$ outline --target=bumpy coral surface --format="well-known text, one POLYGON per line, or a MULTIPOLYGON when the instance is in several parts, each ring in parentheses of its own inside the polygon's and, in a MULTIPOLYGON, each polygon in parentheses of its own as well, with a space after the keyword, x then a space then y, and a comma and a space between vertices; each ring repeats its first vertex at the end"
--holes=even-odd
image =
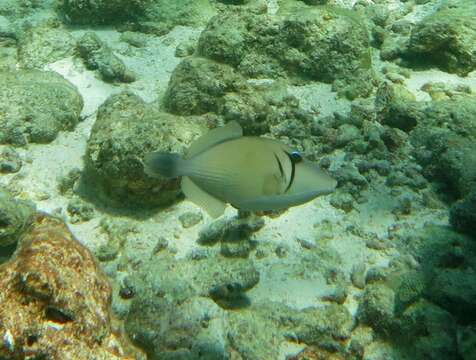
POLYGON ((11 143, 17 145, 24 145, 29 142, 48 143, 55 139, 60 130, 71 130, 79 121, 83 103, 82 98, 75 87, 58 74, 51 72, 29 71, 19 71, 17 72, 0 72, 0 119, 0 143, 11 143))
POLYGON ((65 225, 59 220, 40 214, 36 218, 31 228, 20 241, 18 249, 12 259, 0 267, 0 301, 2 305, 0 309, 0 357, 11 359, 39 358, 52 359, 142 359, 142 354, 130 346, 127 340, 116 326, 109 312, 111 288, 105 276, 98 268, 94 259, 88 250, 75 240, 65 225))
POLYGON ((192 140, 204 132, 205 128, 191 119, 176 116, 158 111, 157 106, 145 103, 142 99, 132 93, 125 92, 112 96, 99 108, 96 122, 92 130, 87 149, 86 160, 88 173, 94 179, 94 183, 99 192, 105 194, 105 200, 111 200, 121 206, 130 206, 137 205, 144 207, 162 205, 172 202, 179 193, 177 181, 154 179, 144 174, 142 162, 142 158, 146 153, 158 150, 167 151, 184 152, 192 140))
POLYGON ((425 57, 435 64, 448 71, 456 73, 463 76, 476 69, 476 24, 474 20, 476 9, 476 4, 471 0, 451 0, 446 2, 437 12, 426 17, 416 26, 412 32, 409 44, 409 52, 421 57, 425 57))
POLYGON ((297 6, 282 10, 283 16, 278 18, 246 11, 215 16, 209 23, 201 35, 197 51, 202 55, 234 66, 243 74, 250 77, 264 78, 279 78, 284 77, 309 79, 332 83, 336 90, 350 98, 368 96, 372 88, 373 74, 372 76, 368 33, 362 19, 354 13, 331 7, 305 7, 297 6))

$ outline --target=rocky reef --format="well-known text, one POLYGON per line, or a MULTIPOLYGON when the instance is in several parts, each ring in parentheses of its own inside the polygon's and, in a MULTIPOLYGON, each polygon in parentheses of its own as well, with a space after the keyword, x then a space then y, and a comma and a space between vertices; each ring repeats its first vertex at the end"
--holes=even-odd
POLYGON ((476 353, 476 290, 473 271, 476 267, 476 33, 473 0, 394 0, 390 1, 344 0, 94 0, 26 1, 0 0, 0 283, 0 359, 79 359, 337 359, 388 360, 438 359, 473 360, 476 353), (290 210, 254 214, 227 208, 222 218, 213 220, 181 195, 179 179, 152 178, 144 172, 143 155, 155 150, 184 154, 191 143, 207 131, 237 120, 247 135, 277 139, 303 153, 338 181, 336 192, 290 210))
POLYGON ((92 129, 86 152, 86 175, 99 185, 99 194, 104 193, 103 200, 112 199, 117 205, 122 204, 154 207, 153 206, 169 204, 175 200, 179 194, 178 181, 152 179, 144 173, 142 159, 145 154, 159 149, 183 153, 192 140, 204 132, 206 127, 192 119, 176 116, 161 112, 156 104, 147 104, 138 96, 128 92, 123 92, 108 99, 98 110, 97 119, 92 129))
POLYGON ((280 78, 288 76, 292 79, 301 78, 332 83, 337 92, 350 98, 365 97, 372 91, 372 82, 373 78, 368 33, 364 22, 355 13, 334 7, 302 7, 295 5, 282 11, 282 17, 277 18, 264 14, 253 14, 245 9, 236 13, 231 11, 225 16, 219 15, 211 19, 199 38, 198 53, 203 56, 232 65, 241 73, 247 77, 256 78, 280 78))
POLYGON ((62 77, 52 72, 33 71, 5 72, 0 73, 0 80, 3 85, 0 89, 0 143, 8 143, 16 145, 24 145, 30 142, 41 143, 48 143, 55 139, 60 130, 72 130, 80 120, 80 115, 83 105, 83 101, 76 88, 62 77))
POLYGON ((97 357, 111 359, 146 359, 141 353, 131 345, 114 318, 110 313, 111 287, 88 250, 74 238, 62 221, 42 214, 38 214, 20 240, 16 252, 10 260, 0 266, 2 292, 0 298, 2 305, 0 312, 0 333, 3 340, 0 346, 0 357, 11 359, 23 359, 27 357, 58 359, 70 358, 81 359, 97 357))

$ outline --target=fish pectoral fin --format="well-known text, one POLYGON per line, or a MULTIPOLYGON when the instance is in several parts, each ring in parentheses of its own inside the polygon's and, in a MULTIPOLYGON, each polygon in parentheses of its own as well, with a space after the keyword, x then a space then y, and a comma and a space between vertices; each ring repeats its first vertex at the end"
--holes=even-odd
POLYGON ((226 205, 224 202, 216 198, 203 190, 198 186, 188 177, 183 177, 181 182, 181 186, 182 190, 187 198, 198 206, 205 210, 212 218, 216 218, 220 216, 224 213, 226 205))
POLYGON ((187 151, 185 158, 189 159, 210 148, 215 145, 224 141, 241 137, 243 133, 242 129, 238 122, 234 121, 229 121, 225 126, 216 128, 211 130, 193 142, 187 151))

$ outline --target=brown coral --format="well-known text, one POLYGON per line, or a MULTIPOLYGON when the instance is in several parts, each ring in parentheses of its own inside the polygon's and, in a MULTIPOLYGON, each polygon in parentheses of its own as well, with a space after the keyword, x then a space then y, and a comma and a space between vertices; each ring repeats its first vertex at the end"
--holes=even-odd
POLYGON ((105 276, 98 267, 91 253, 76 240, 62 221, 40 213, 35 219, 31 227, 19 242, 18 248, 12 259, 0 267, 0 334, 0 358, 5 357, 12 360, 30 358, 63 359, 144 359, 143 355, 129 344, 109 310, 111 299, 111 288, 105 276))

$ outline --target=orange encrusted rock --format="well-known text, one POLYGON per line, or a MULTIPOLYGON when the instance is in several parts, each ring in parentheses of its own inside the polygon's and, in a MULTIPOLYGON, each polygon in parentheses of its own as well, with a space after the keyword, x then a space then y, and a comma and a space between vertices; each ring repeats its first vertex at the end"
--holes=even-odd
POLYGON ((122 331, 119 322, 110 314, 111 288, 106 277, 99 268, 90 252, 75 239, 64 223, 60 220, 43 214, 38 214, 30 228, 20 240, 16 251, 11 260, 0 266, 0 357, 14 360, 27 358, 64 359, 145 359, 144 355, 132 346, 122 331))

